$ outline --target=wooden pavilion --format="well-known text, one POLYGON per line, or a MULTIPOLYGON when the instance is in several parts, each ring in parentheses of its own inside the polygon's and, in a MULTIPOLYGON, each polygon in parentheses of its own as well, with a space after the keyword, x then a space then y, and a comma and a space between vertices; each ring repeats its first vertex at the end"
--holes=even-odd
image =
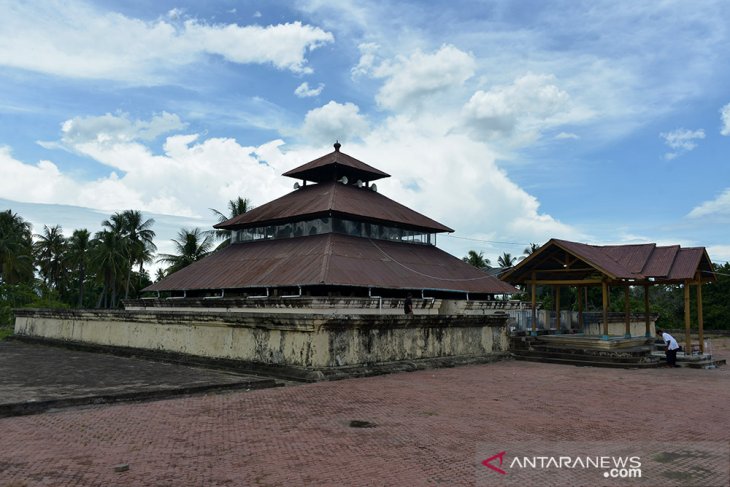
MULTIPOLYGON (((626 338, 630 338, 630 316, 629 289, 633 286, 642 286, 644 290, 644 309, 646 328, 646 337, 650 337, 649 287, 655 285, 682 285, 684 289, 685 353, 691 353, 691 331, 690 290, 692 285, 696 286, 697 310, 697 319, 700 352, 704 353, 702 299, 702 284, 716 279, 710 259, 704 247, 682 248, 678 245, 670 246, 659 246, 652 244, 597 246, 556 239, 551 239, 528 257, 503 275, 502 279, 514 285, 529 286, 531 293, 532 317, 532 335, 537 335, 536 302, 536 287, 541 286, 553 286, 558 292, 561 286, 576 287, 579 326, 583 328, 583 312, 584 304, 580 290, 588 286, 600 286, 602 290, 602 339, 609 339, 608 315, 609 287, 618 286, 625 290, 625 306, 626 338)), ((556 292, 555 308, 557 312, 557 328, 560 329, 560 293, 556 292)))

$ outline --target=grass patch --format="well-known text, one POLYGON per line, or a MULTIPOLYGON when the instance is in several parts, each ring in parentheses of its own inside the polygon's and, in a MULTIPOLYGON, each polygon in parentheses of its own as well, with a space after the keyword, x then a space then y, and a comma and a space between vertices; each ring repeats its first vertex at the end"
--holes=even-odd
POLYGON ((14 328, 11 326, 0 326, 0 341, 1 341, 10 336, 14 334, 14 328))

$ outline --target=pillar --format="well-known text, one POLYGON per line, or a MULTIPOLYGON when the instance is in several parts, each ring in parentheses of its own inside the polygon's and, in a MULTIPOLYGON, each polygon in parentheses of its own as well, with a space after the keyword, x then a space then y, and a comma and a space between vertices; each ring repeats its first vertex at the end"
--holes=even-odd
POLYGON ((536 284, 534 278, 534 272, 533 275, 533 279, 531 283, 531 312, 532 324, 531 328, 532 330, 531 334, 536 337, 537 333, 537 325, 536 302, 536 284))
POLYGON ((702 292, 702 282, 698 272, 697 279, 698 277, 697 288, 697 309, 698 327, 698 331, 699 347, 700 353, 704 353, 703 325, 703 315, 702 292))
POLYGON ((690 297, 690 281, 685 279, 684 286, 684 308, 685 330, 685 354, 690 355, 691 353, 691 330, 690 297))
POLYGON ((576 295, 578 310, 579 329, 580 329, 582 333, 585 333, 583 315, 583 302, 582 295, 583 291, 582 287, 578 287, 577 290, 576 295))
POLYGON ((645 319, 645 337, 651 337, 650 315, 649 296, 649 285, 645 283, 644 288, 644 297, 645 319))
POLYGON ((556 333, 560 334, 561 327, 560 304, 560 286, 556 285, 554 288, 555 292, 555 300, 556 322, 556 333))
POLYGON ((606 281, 602 281, 602 293, 603 315, 603 334, 602 339, 608 339, 608 284, 606 281))
POLYGON ((629 299, 630 295, 630 288, 626 284, 624 293, 625 305, 625 333, 624 338, 631 338, 630 307, 630 303, 629 299))

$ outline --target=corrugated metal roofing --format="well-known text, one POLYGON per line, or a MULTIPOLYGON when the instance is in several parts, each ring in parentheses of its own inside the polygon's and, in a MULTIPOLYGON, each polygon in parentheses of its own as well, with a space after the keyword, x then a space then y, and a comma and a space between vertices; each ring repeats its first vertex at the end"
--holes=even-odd
MULTIPOLYGON (((594 269, 606 275, 611 279, 622 280, 626 279, 643 280, 652 279, 657 282, 678 282, 695 279, 697 272, 701 273, 704 280, 714 280, 712 264, 704 247, 688 248, 683 249, 679 246, 670 246, 660 247, 655 244, 597 246, 556 239, 552 239, 537 251, 505 274, 503 279, 509 282, 523 282, 529 279, 530 273, 534 271, 549 273, 551 264, 554 270, 562 270, 560 264, 547 262, 543 257, 556 249, 561 249, 578 258, 594 269)), ((590 271, 583 274, 589 275, 590 271)))
POLYGON ((491 294, 516 293, 515 288, 465 263, 461 260, 433 246, 370 239, 330 233, 321 235, 234 244, 171 275, 146 289, 150 291, 163 291, 205 289, 211 290, 256 287, 272 287, 322 285, 367 287, 397 289, 429 289, 491 294))
POLYGON ((374 181, 383 178, 389 177, 390 175, 355 158, 339 151, 339 145, 336 145, 336 150, 319 158, 284 173, 283 176, 299 179, 318 182, 323 182, 327 180, 333 180, 335 175, 339 176, 346 175, 354 181, 360 179, 364 182, 374 181))
POLYGON ((359 220, 366 219, 371 221, 389 223, 430 232, 453 232, 453 230, 409 208, 367 188, 360 188, 335 182, 327 182, 305 186, 284 196, 215 226, 215 228, 232 229, 256 226, 332 214, 355 217, 359 220))

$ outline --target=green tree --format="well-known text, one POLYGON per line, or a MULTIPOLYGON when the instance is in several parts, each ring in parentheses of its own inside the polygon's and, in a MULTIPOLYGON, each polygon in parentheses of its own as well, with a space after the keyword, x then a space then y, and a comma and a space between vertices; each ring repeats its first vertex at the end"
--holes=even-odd
POLYGON ((140 280, 144 273, 144 264, 154 261, 154 253, 157 249, 153 241, 156 235, 152 228, 155 219, 144 219, 141 212, 136 210, 127 210, 121 213, 121 224, 122 236, 127 240, 126 245, 128 253, 128 262, 125 289, 125 299, 129 297, 129 291, 132 269, 135 265, 139 266, 139 271, 140 280))
POLYGON ((535 243, 530 243, 528 248, 527 246, 523 251, 523 255, 519 258, 520 262, 528 257, 540 248, 540 245, 535 243))
POLYGON ((74 230, 72 235, 67 242, 67 251, 66 260, 70 269, 72 270, 77 279, 77 307, 83 307, 84 295, 90 258, 90 250, 92 245, 90 232, 85 229, 74 230))
POLYGON ((33 245, 35 255, 35 259, 44 282, 49 288, 58 292, 61 287, 61 282, 65 268, 63 260, 65 256, 66 248, 66 240, 63 234, 61 226, 57 225, 50 227, 44 225, 43 233, 35 235, 36 241, 33 245))
POLYGON ((168 275, 177 271, 206 256, 211 252, 213 245, 213 237, 207 232, 202 231, 198 228, 190 230, 188 229, 183 229, 178 232, 178 239, 173 239, 176 254, 160 254, 156 262, 170 264, 164 272, 168 275))
POLYGON ((504 268, 508 268, 512 267, 517 259, 517 258, 512 256, 510 255, 512 254, 504 252, 502 256, 499 257, 497 262, 500 267, 504 268))
POLYGON ((34 275, 32 237, 31 225, 17 214, 8 209, 0 213, 0 283, 15 284, 32 282, 34 275))
POLYGON ((126 241, 116 226, 110 222, 104 221, 109 224, 107 229, 96 233, 91 249, 90 260, 91 265, 100 280, 103 287, 98 299, 96 307, 102 307, 109 308, 116 307, 118 291, 121 287, 120 280, 125 276, 129 263, 129 254, 126 241))
POLYGON ((467 263, 475 267, 480 268, 488 267, 491 263, 489 259, 484 257, 483 251, 478 252, 474 250, 469 250, 467 256, 463 257, 462 260, 467 263))
MULTIPOLYGON (((211 210, 218 220, 218 223, 222 223, 234 218, 247 212, 253 208, 249 199, 247 198, 243 198, 239 196, 234 200, 230 200, 228 203, 228 215, 216 209, 211 208, 211 210)), ((216 239, 223 240, 216 250, 218 250, 226 247, 230 244, 231 236, 231 230, 215 230, 214 233, 216 239)))

